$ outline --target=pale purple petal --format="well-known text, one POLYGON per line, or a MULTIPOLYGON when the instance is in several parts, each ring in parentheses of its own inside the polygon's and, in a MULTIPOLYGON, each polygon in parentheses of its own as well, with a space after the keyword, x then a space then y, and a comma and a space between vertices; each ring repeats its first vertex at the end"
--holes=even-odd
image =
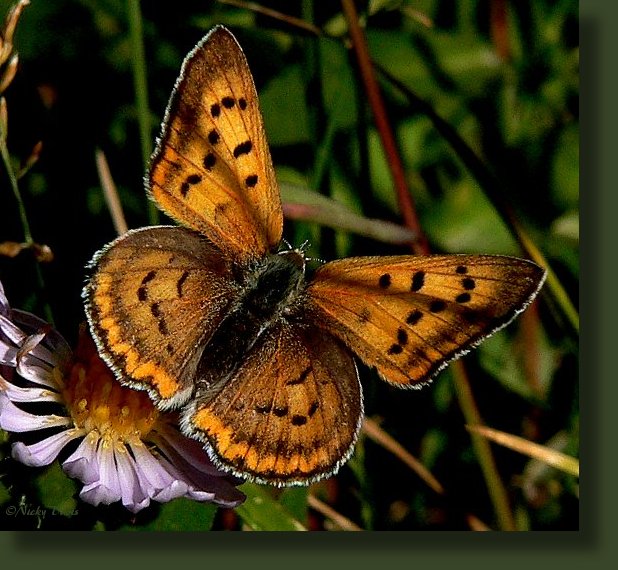
POLYGON ((189 488, 186 496, 197 501, 210 501, 223 507, 236 507, 244 501, 245 495, 235 487, 241 480, 214 468, 205 451, 201 450, 203 457, 196 453, 194 447, 195 441, 184 437, 184 442, 179 440, 176 446, 172 446, 161 438, 157 438, 156 443, 168 458, 161 457, 160 461, 165 465, 167 470, 179 479, 187 482, 189 488), (187 461, 186 457, 190 458, 191 462, 187 461), (185 450, 189 450, 185 457, 185 450))
POLYGON ((20 409, 9 400, 5 392, 0 392, 0 427, 6 431, 13 432, 25 432, 54 427, 67 426, 72 424, 71 418, 52 415, 43 416, 30 414, 20 409))
POLYGON ((2 341, 0 337, 0 364, 12 367, 16 367, 17 353, 18 352, 16 348, 2 341))
POLYGON ((247 497, 224 477, 214 477, 208 476, 202 473, 196 472, 193 478, 193 485, 189 488, 188 498, 199 501, 210 501, 222 507, 229 508, 235 508, 244 502, 247 497))
POLYGON ((101 504, 110 504, 120 500, 122 496, 118 474, 115 464, 113 448, 106 442, 100 441, 97 450, 97 460, 100 470, 100 479, 84 486, 79 495, 81 499, 95 506, 101 504))
POLYGON ((209 474, 216 476, 221 476, 225 474, 213 464, 204 449, 202 444, 195 440, 188 438, 175 428, 169 425, 157 429, 157 437, 154 441, 166 455, 177 454, 182 457, 183 463, 187 463, 197 470, 209 474))
POLYGON ((100 474, 97 459, 97 445, 100 439, 91 431, 80 443, 76 450, 62 464, 63 469, 70 477, 78 479, 84 483, 89 484, 99 480, 100 474))
POLYGON ((26 379, 39 384, 56 388, 56 381, 52 373, 53 368, 57 365, 64 365, 60 360, 49 355, 48 362, 37 357, 34 353, 42 354, 41 341, 46 338, 46 333, 39 333, 31 336, 24 335, 15 347, 0 340, 0 364, 16 368, 19 374, 26 379))
MULTIPOLYGON (((134 513, 138 512, 150 504, 150 494, 148 491, 153 489, 144 489, 142 482, 136 472, 134 461, 123 445, 123 449, 116 449, 115 455, 118 472, 118 477, 122 495, 122 504, 129 510, 134 513)), ((146 487, 149 487, 146 480, 146 487)))
POLYGON ((55 382, 51 372, 54 367, 65 367, 71 355, 70 347, 61 335, 42 319, 22 311, 15 310, 11 312, 12 321, 0 313, 0 364, 16 367, 21 376, 29 380, 48 386, 55 386, 55 382), (17 324, 22 324, 31 334, 24 332, 17 324))
POLYGON ((9 312, 9 306, 8 301, 5 295, 4 289, 1 280, 0 283, 0 315, 8 316, 9 312))
POLYGON ((79 430, 63 430, 63 431, 34 444, 28 446, 20 442, 13 444, 12 449, 12 457, 24 464, 29 466, 38 467, 48 465, 55 460, 62 449, 72 440, 83 435, 79 430))
MULTIPOLYGON (((178 480, 183 482, 185 487, 185 492, 182 496, 200 501, 214 501, 215 495, 213 492, 203 491, 198 492, 199 497, 193 495, 195 494, 194 483, 191 476, 193 474, 188 471, 194 471, 190 468, 183 470, 179 469, 165 457, 161 456, 159 460, 162 466, 178 480)), ((160 497, 158 494, 154 499, 163 502, 162 496, 165 496, 162 492, 160 497)))
POLYGON ((58 387, 53 372, 54 367, 35 358, 28 354, 21 357, 18 354, 16 370, 21 377, 34 383, 49 387, 56 388, 58 387))
POLYGON ((6 387, 4 390, 10 400, 14 402, 27 402, 42 401, 64 403, 62 396, 58 393, 44 388, 29 388, 16 386, 6 381, 6 387))
POLYGON ((45 330, 45 336, 44 343, 33 349, 32 354, 36 357, 46 362, 55 366, 62 366, 71 358, 72 352, 71 347, 60 333, 45 321, 30 313, 15 309, 12 312, 13 321, 17 324, 24 327, 28 330, 33 332, 37 332, 41 330, 45 330))
POLYGON ((0 330, 6 338, 12 342, 16 346, 21 346, 27 337, 28 335, 25 333, 6 316, 0 314, 0 330))
POLYGON ((150 451, 143 445, 132 444, 131 449, 135 457, 136 468, 139 474, 143 479, 147 480, 153 489, 151 496, 160 502, 167 502, 178 497, 184 496, 188 490, 187 484, 172 476, 159 459, 152 455, 150 451))

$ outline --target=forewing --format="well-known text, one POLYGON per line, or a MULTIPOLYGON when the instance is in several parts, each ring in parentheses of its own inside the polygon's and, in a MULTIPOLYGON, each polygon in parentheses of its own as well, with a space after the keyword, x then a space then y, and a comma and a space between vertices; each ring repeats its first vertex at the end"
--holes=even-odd
POLYGON ((96 269, 84 290, 87 314, 93 336, 103 357, 116 373, 121 381, 135 387, 147 390, 160 407, 180 406, 192 394, 196 369, 203 347, 237 297, 229 263, 216 248, 193 231, 183 228, 162 226, 131 231, 107 246, 96 255, 91 264, 96 269))
POLYGON ((259 257, 279 244, 282 232, 282 214, 279 191, 265 134, 255 86, 244 54, 232 34, 225 27, 217 26, 198 44, 185 60, 168 106, 157 148, 153 155, 149 179, 151 195, 162 210, 179 222, 200 232, 222 247, 235 252, 235 259, 246 260, 259 257))
POLYGON ((309 483, 334 473, 352 452, 362 417, 362 394, 353 358, 349 352, 336 338, 316 328, 279 322, 261 336, 231 378, 223 378, 219 386, 198 391, 194 402, 184 410, 182 423, 183 431, 203 441, 211 457, 220 467, 242 477, 279 486, 309 483))
POLYGON ((325 264, 318 269, 308 288, 308 311, 313 314, 314 321, 339 338, 369 366, 374 366, 386 381, 403 387, 423 385, 448 363, 509 322, 530 303, 543 283, 545 272, 533 262, 502 256, 437 255, 433 256, 411 256, 350 258, 325 264))

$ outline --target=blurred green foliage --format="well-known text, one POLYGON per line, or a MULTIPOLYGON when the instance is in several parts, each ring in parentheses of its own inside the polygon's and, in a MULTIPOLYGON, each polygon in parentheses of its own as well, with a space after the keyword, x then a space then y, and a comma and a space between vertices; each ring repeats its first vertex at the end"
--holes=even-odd
MULTIPOLYGON (((574 304, 578 297, 578 249, 579 159, 578 5, 575 0, 514 2, 494 0, 392 0, 359 4, 373 61, 430 105, 458 133, 499 181, 503 198, 517 211, 517 218, 546 257, 574 304), (498 11, 506 10, 502 29, 498 11)), ((80 294, 85 277, 84 265, 100 247, 115 237, 96 172, 94 152, 104 150, 131 228, 149 224, 132 73, 132 52, 125 0, 31 0, 14 37, 21 67, 7 92, 9 147, 14 160, 23 162, 38 141, 44 142, 40 159, 20 184, 35 242, 49 244, 55 260, 43 266, 44 296, 37 289, 32 257, 0 258, 0 276, 12 305, 43 315, 43 302, 50 304, 57 328, 72 342, 84 317, 80 294)), ((360 215, 401 223, 394 187, 353 55, 345 46, 346 23, 338 2, 264 2, 269 7, 311 22, 334 36, 317 38, 287 22, 215 2, 143 3, 142 10, 151 124, 151 145, 184 56, 213 24, 224 23, 238 36, 254 74, 274 160, 280 179, 333 197, 360 215)), ((379 381, 373 372, 361 367, 367 414, 427 466, 446 489, 447 496, 436 495, 411 470, 375 442, 362 437, 354 457, 335 479, 315 485, 310 492, 362 527, 380 530, 467 529, 470 514, 496 529, 496 518, 448 370, 422 392, 400 392, 379 381)), ((578 342, 547 293, 535 309, 464 359, 481 418, 489 425, 578 456, 578 342)), ((521 253, 512 234, 462 160, 425 115, 383 75, 380 83, 422 226, 435 252, 521 253)), ((325 528, 324 517, 308 506, 306 489, 273 494, 270 489, 249 489, 250 500, 233 515, 184 501, 151 508, 135 517, 116 506, 98 509, 57 497, 57 466, 42 475, 9 460, 7 442, 0 449, 0 508, 27 498, 30 503, 54 506, 59 515, 39 521, 38 528, 131 528, 182 530, 213 528, 291 528, 298 522, 310 529, 325 528)), ((520 529, 539 530, 578 529, 577 480, 497 446, 491 446, 520 529)), ((409 249, 300 222, 286 222, 285 236, 293 245, 310 238, 309 255, 324 259, 347 255, 409 253, 409 249)), ((15 201, 3 171, 0 175, 0 242, 23 240, 15 201)), ((36 527, 35 521, 0 517, 0 524, 13 528, 36 527)), ((5 14, 12 2, 0 0, 0 13, 5 14)), ((74 484, 64 482, 64 489, 72 496, 74 484)))

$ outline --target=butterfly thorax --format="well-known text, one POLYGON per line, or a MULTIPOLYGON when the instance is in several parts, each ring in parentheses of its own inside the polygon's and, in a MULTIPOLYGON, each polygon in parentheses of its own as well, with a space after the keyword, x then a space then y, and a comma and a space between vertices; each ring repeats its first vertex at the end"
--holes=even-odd
POLYGON ((305 259, 301 251, 295 250, 289 250, 266 256, 249 274, 243 283, 244 293, 241 302, 246 312, 256 317, 267 321, 271 318, 291 314, 306 284, 305 277, 305 259))
POLYGON ((198 366, 197 383, 205 387, 221 387, 234 372, 238 366, 261 336, 267 334, 270 328, 283 319, 293 319, 302 308, 302 299, 306 287, 305 274, 305 259, 300 251, 290 250, 267 256, 249 270, 243 269, 244 278, 239 285, 239 298, 206 345, 198 366))

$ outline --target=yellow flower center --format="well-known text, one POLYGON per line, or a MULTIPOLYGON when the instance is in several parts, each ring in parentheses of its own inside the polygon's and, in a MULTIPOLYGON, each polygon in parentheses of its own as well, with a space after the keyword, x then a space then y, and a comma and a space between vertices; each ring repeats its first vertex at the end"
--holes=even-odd
POLYGON ((159 413, 145 392, 135 390, 122 386, 116 379, 113 373, 99 356, 93 341, 87 332, 81 331, 78 343, 63 391, 64 398, 76 426, 90 432, 98 432, 105 440, 140 441, 150 432, 158 418, 159 413))

